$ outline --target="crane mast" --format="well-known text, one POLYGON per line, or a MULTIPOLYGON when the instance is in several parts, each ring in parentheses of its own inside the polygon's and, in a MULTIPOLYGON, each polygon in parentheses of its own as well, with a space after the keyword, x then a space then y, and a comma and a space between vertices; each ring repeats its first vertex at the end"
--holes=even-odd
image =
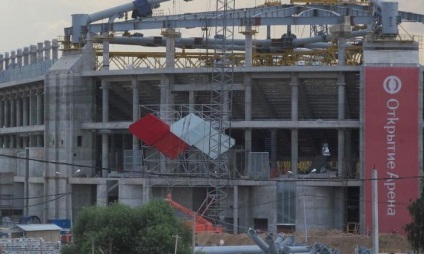
POLYGON ((209 209, 208 215, 219 223, 225 216, 226 207, 223 203, 227 197, 226 187, 221 184, 222 179, 228 179, 230 175, 228 164, 228 157, 226 153, 221 153, 222 147, 230 147, 230 139, 226 138, 225 131, 230 129, 231 101, 231 86, 233 83, 233 78, 234 64, 231 58, 232 54, 232 44, 234 37, 234 26, 228 24, 228 15, 235 10, 235 0, 216 0, 216 22, 215 37, 216 39, 214 47, 215 60, 213 64, 212 82, 213 86, 211 93, 211 107, 210 120, 211 126, 218 130, 217 134, 210 137, 210 151, 219 154, 218 158, 212 161, 212 173, 217 179, 213 185, 209 189, 207 198, 213 202, 209 209))

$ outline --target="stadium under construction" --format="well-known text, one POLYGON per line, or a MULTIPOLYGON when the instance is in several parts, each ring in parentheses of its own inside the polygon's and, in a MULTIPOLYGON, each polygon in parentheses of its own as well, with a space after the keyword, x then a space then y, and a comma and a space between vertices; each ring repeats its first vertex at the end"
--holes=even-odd
POLYGON ((290 232, 308 229, 348 229, 367 233, 371 228, 371 172, 376 168, 378 177, 380 231, 385 232, 401 232, 408 219, 407 205, 419 196, 423 162, 423 68, 419 63, 420 44, 416 37, 400 35, 398 25, 404 21, 424 23, 424 15, 399 11, 397 2, 380 0, 364 1, 349 0, 293 1, 289 4, 268 0, 261 6, 237 9, 234 1, 218 1, 215 11, 167 15, 159 15, 160 3, 167 0, 137 0, 93 14, 72 14, 72 24, 58 40, 47 41, 0 55, 0 190, 0 216, 38 216, 43 221, 75 218, 84 206, 104 206, 117 201, 134 207, 142 205, 154 198, 165 198, 171 192, 174 200, 229 232, 242 233, 249 227, 271 232, 290 232), (298 26, 306 27, 310 36, 295 35, 298 26), (283 28, 285 34, 273 34, 273 27, 283 28), (127 50, 111 51, 111 45, 119 45, 127 50), (197 31, 200 37, 188 37, 197 31))

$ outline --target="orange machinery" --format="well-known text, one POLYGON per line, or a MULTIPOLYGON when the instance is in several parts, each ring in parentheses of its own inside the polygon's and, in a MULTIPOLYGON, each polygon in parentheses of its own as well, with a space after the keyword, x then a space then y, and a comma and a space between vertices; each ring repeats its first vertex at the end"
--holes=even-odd
MULTIPOLYGON (((192 219, 194 215, 195 221, 195 232, 212 232, 221 233, 223 232, 223 228, 219 226, 216 226, 212 223, 203 217, 203 214, 199 214, 185 207, 178 203, 173 200, 171 194, 168 194, 166 199, 172 207, 182 212, 187 215, 191 217, 192 219)), ((189 224, 193 229, 192 220, 186 222, 189 224)))

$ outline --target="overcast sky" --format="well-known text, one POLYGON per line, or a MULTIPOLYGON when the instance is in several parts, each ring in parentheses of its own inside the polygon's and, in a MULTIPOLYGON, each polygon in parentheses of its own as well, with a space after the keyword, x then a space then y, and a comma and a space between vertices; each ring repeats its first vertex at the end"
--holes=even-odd
MULTIPOLYGON (((129 0, 0 0, 0 29, 1 33, 0 46, 0 53, 25 47, 40 42, 57 38, 63 34, 63 28, 71 26, 71 15, 79 13, 88 13, 88 14, 130 2, 129 0)), ((182 0, 170 0, 168 3, 162 3, 161 9, 167 14, 214 10, 215 6, 215 0, 194 0, 190 2, 186 2, 182 0)), ((424 14, 424 0, 399 0, 400 10, 424 14)), ((410 34, 419 34, 424 35, 424 24, 411 24, 403 23, 402 25, 410 34)), ((263 4, 264 0, 236 0, 237 7, 254 7, 252 6, 263 4)), ((283 3, 288 3, 290 0, 283 0, 283 3)), ((400 33, 407 33, 401 30, 400 33)), ((156 35, 159 35, 159 30, 156 35)), ((191 35, 184 35, 188 37, 191 35)))

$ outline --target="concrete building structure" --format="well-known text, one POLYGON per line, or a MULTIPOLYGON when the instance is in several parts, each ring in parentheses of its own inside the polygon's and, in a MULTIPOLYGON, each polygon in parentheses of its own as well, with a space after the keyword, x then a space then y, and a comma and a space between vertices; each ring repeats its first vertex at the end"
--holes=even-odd
MULTIPOLYGON (((141 37, 134 33, 118 37, 109 36, 113 25, 83 23, 113 16, 108 11, 90 15, 75 15, 73 27, 65 29, 64 50, 60 58, 58 41, 49 41, 0 55, 0 157, 0 216, 35 215, 46 221, 53 219, 74 219, 83 206, 104 205, 117 201, 132 206, 141 206, 153 198, 163 198, 171 191, 175 200, 196 212, 216 185, 225 189, 226 214, 221 222, 229 232, 241 233, 250 226, 271 232, 301 230, 312 228, 344 230, 348 222, 358 223, 363 233, 367 232, 366 221, 366 179, 371 178, 366 173, 366 111, 366 70, 369 66, 392 67, 413 67, 419 69, 419 106, 415 117, 419 127, 415 177, 422 173, 422 100, 423 68, 419 64, 419 46, 411 39, 400 40, 395 30, 376 35, 370 29, 356 34, 351 31, 353 24, 371 24, 374 15, 367 4, 354 2, 342 5, 270 6, 241 10, 227 20, 239 27, 245 39, 233 44, 233 83, 222 93, 231 105, 230 128, 226 131, 237 143, 228 153, 228 174, 224 177, 215 177, 207 161, 192 147, 175 160, 170 160, 141 142, 128 131, 129 125, 148 113, 159 113, 170 124, 192 111, 200 116, 209 114, 207 107, 213 87, 213 65, 218 59, 206 49, 199 52, 190 52, 188 48, 215 48, 200 38, 183 40, 178 29, 186 27, 208 28, 203 22, 216 19, 213 13, 189 14, 113 23, 115 31, 161 29, 163 37, 141 37), (320 24, 332 26, 332 45, 328 36, 317 35, 303 40, 292 36, 290 27, 293 19, 307 25, 320 24), (258 25, 269 28, 275 25, 288 25, 287 34, 277 39, 252 39, 258 25), (164 47, 166 52, 109 52, 109 45, 114 43, 164 47), (102 45, 100 54, 95 45, 102 45)), ((113 10, 118 13, 132 10, 129 4, 113 10)))

